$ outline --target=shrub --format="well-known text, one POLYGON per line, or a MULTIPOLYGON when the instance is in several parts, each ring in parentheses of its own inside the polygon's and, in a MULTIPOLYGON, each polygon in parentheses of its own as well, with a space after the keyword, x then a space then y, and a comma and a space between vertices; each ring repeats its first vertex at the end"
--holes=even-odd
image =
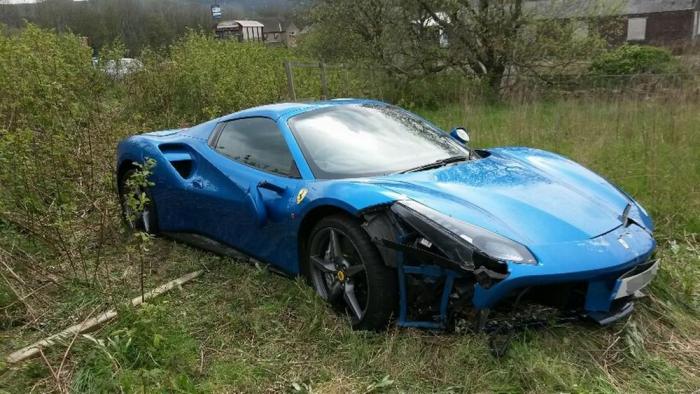
POLYGON ((280 48, 271 48, 252 43, 241 43, 230 40, 219 40, 204 34, 192 32, 172 46, 168 57, 148 51, 143 56, 144 69, 127 80, 127 89, 129 94, 128 113, 149 128, 159 128, 195 124, 223 114, 230 113, 248 107, 278 101, 287 94, 283 63, 287 50, 280 48))
POLYGON ((602 54, 593 60, 590 69, 594 74, 611 75, 656 74, 662 74, 675 73, 680 71, 679 63, 668 50, 656 47, 637 45, 624 45, 620 47, 602 54))
POLYGON ((103 119, 102 96, 107 85, 104 76, 92 67, 92 50, 77 36, 70 34, 59 34, 30 25, 12 34, 0 28, 0 185, 0 227, 16 229, 49 247, 45 249, 54 255, 59 263, 65 261, 86 277, 88 269, 73 257, 81 254, 86 246, 79 241, 89 230, 86 223, 97 222, 91 214, 104 212, 103 199, 97 196, 106 190, 111 190, 111 181, 102 177, 96 167, 111 164, 114 141, 104 129, 112 126, 103 119))

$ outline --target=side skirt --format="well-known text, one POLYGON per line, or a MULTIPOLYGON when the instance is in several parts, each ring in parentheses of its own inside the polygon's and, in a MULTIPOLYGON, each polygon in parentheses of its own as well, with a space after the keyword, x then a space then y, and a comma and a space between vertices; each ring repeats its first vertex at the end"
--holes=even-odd
POLYGON ((294 277, 286 272, 276 268, 271 265, 258 260, 253 257, 227 245, 200 234, 185 232, 162 232, 163 235, 176 241, 185 243, 192 246, 223 256, 234 258, 253 265, 258 264, 265 266, 270 272, 286 277, 294 277))

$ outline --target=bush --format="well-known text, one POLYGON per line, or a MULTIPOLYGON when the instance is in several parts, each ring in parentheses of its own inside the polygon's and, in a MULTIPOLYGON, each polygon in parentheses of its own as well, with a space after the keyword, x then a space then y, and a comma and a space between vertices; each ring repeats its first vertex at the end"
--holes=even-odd
POLYGON ((126 80, 129 97, 127 110, 129 115, 134 116, 148 128, 161 128, 195 124, 225 114, 249 107, 278 101, 286 95, 286 84, 283 64, 287 51, 281 48, 271 48, 258 44, 237 42, 230 40, 219 40, 204 34, 192 32, 172 46, 168 57, 147 51, 142 58, 144 69, 126 80))
POLYGON ((80 242, 81 238, 91 231, 86 223, 100 222, 91 214, 105 212, 102 198, 97 197, 112 186, 110 180, 103 178, 96 168, 111 165, 114 140, 105 130, 111 124, 105 121, 101 98, 107 85, 106 78, 92 67, 92 50, 77 36, 70 34, 59 34, 30 25, 12 34, 0 28, 0 185, 0 227, 13 228, 37 241, 60 263, 65 262, 86 278, 88 269, 73 257, 82 253, 87 245, 80 242))
POLYGON ((620 47, 602 54, 593 60, 590 69, 592 73, 602 75, 622 75, 645 74, 663 74, 676 73, 680 71, 680 67, 678 61, 672 56, 671 52, 665 49, 655 47, 638 45, 624 45, 620 47))

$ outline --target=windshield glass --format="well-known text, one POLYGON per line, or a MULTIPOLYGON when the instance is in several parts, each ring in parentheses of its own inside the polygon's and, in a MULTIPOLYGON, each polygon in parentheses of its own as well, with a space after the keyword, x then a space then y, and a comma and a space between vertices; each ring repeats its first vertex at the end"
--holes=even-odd
POLYGON ((397 107, 382 105, 340 105, 307 112, 292 118, 289 124, 315 176, 321 179, 373 176, 403 171, 440 160, 458 156, 467 156, 469 151, 452 140, 447 134, 414 115, 397 107))

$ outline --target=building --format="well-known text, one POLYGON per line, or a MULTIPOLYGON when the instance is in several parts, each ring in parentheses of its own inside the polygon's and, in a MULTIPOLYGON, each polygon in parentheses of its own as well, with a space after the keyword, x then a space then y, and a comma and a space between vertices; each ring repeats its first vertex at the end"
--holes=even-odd
POLYGON ((634 42, 672 46, 682 46, 686 44, 695 42, 700 35, 700 0, 668 0, 664 1, 654 0, 637 0, 628 2, 624 16, 626 18, 624 40, 634 42))
POLYGON ((241 42, 263 42, 264 38, 263 31, 264 25, 258 21, 250 20, 231 20, 219 22, 216 26, 215 31, 217 38, 224 39, 235 39, 241 42))
POLYGON ((264 40, 266 44, 292 47, 296 46, 296 41, 300 31, 293 22, 287 22, 277 19, 258 19, 264 26, 264 40))
POLYGON ((278 19, 261 19, 259 20, 232 20, 219 22, 215 27, 216 36, 221 39, 236 39, 241 42, 255 41, 264 43, 270 45, 274 45, 290 47, 296 46, 296 41, 300 31, 293 22, 285 22, 278 19))
POLYGON ((700 0, 626 0, 607 2, 596 0, 540 0, 527 2, 525 8, 529 11, 541 16, 580 20, 582 26, 581 31, 586 32, 596 29, 613 44, 620 44, 627 42, 680 48, 695 44, 700 36, 700 0))

